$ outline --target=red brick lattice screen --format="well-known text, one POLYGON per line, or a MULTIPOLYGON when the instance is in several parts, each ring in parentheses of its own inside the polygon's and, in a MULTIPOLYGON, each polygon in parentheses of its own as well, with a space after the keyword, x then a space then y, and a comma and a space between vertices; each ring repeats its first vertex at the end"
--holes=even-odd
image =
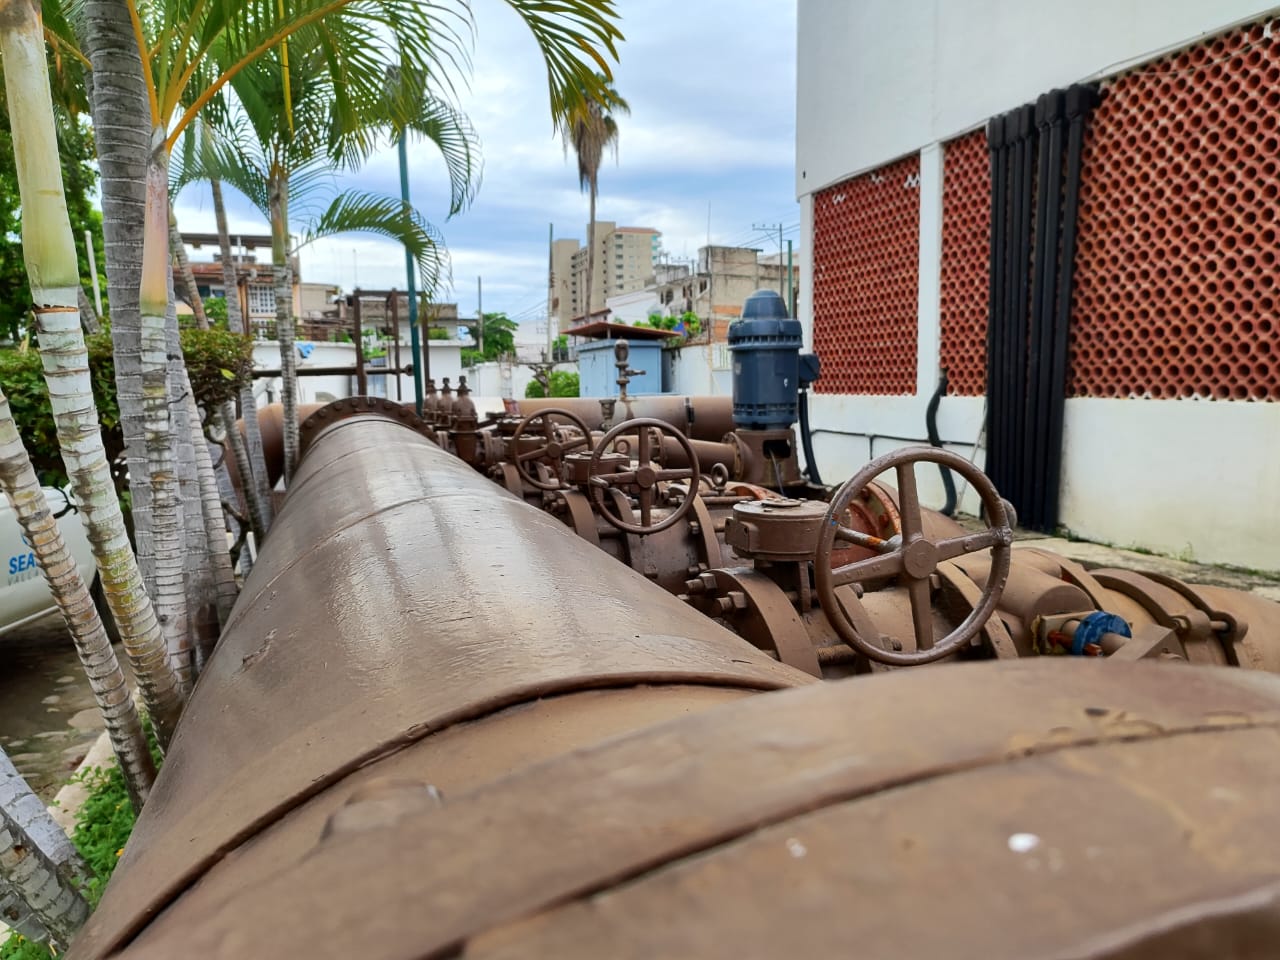
POLYGON ((990 226, 990 162, 985 132, 980 130, 944 144, 940 312, 940 366, 948 371, 949 395, 979 396, 985 393, 989 288, 990 226))
POLYGON ((914 394, 916 387, 919 221, 919 161, 918 154, 825 189, 815 194, 813 285, 814 347, 822 358, 822 376, 814 388, 821 393, 866 394, 914 394))
POLYGON ((1280 43, 1259 25, 1239 29, 1126 74, 1111 83, 1090 122, 1085 144, 1070 346, 1068 396, 1280 400, 1280 293, 1277 238, 1280 224, 1280 43))

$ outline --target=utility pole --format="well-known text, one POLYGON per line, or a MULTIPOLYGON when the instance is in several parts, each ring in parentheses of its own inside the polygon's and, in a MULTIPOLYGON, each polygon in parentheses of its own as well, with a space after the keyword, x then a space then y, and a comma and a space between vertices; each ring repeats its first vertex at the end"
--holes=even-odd
POLYGON ((100 319, 102 315, 102 302, 96 262, 96 257, 91 229, 86 228, 84 233, 95 303, 96 313, 100 319))
POLYGON ((788 297, 782 273, 782 256, 784 243, 783 238, 784 227, 782 223, 776 224, 753 224, 753 229, 758 231, 771 233, 775 230, 777 231, 779 243, 779 296, 788 297))
POLYGON ((553 357, 553 335, 552 331, 553 321, 553 305, 555 284, 553 251, 554 239, 554 230, 553 223, 549 223, 548 244, 548 278, 547 327, 546 359, 549 363, 553 357))
POLYGON ((793 285, 793 241, 787 239, 787 259, 786 270, 787 300, 788 316, 795 318, 794 290, 793 285))
POLYGON ((477 295, 478 299, 477 312, 477 347, 483 362, 483 330, 484 316, 482 306, 482 278, 477 275, 477 295))
MULTIPOLYGON (((429 376, 429 353, 425 356, 421 346, 418 322, 418 299, 416 290, 415 261, 407 247, 405 253, 408 312, 411 343, 415 406, 417 415, 422 416, 424 399, 424 378, 429 376)), ((406 143, 405 136, 402 132, 398 144, 400 181, 402 202, 407 217, 410 207, 406 143)), ((400 335, 397 324, 396 336, 398 344, 400 335)))

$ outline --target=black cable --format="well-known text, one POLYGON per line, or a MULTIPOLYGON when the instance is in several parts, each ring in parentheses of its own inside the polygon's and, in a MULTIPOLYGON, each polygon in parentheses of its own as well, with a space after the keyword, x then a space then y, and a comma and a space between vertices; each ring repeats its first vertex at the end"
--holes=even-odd
POLYGON ((798 413, 802 446, 806 464, 804 472, 810 483, 817 486, 823 486, 819 475, 812 444, 812 435, 809 418, 807 398, 808 394, 808 389, 800 389, 798 397, 798 413))
MULTIPOLYGON (((940 373, 938 385, 930 400, 926 410, 926 427, 929 443, 934 447, 942 450, 943 446, 938 434, 936 418, 940 402, 947 389, 948 382, 947 373, 944 368, 940 373)), ((954 515, 957 499, 956 488, 950 469, 944 464, 938 464, 945 492, 945 502, 940 512, 947 517, 954 515)))

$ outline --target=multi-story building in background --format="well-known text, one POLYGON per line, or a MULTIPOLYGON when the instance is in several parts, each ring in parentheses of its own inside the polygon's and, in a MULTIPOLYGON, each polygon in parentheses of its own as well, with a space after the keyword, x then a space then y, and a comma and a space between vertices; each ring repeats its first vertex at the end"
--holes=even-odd
POLYGON ((729 324, 740 317, 743 303, 754 292, 763 288, 777 290, 784 298, 796 296, 799 268, 793 264, 791 283, 787 283, 787 268, 777 254, 763 256, 754 248, 712 245, 700 248, 694 265, 661 264, 656 266, 653 281, 638 289, 612 296, 606 301, 613 319, 633 323, 656 313, 665 316, 679 316, 687 312, 695 313, 713 340, 721 341, 726 338, 729 324))
MULTIPOLYGON (((233 257, 236 268, 238 292, 242 314, 247 317, 252 333, 273 334, 276 314, 274 270, 270 260, 271 235, 241 235, 233 237, 233 257), (256 251, 263 248, 267 251, 263 261, 259 261, 256 251)), ((226 296, 222 258, 216 251, 210 261, 192 260, 191 267, 201 298, 226 296)), ((195 250, 210 247, 218 248, 217 234, 183 233, 183 242, 195 250)), ((292 286, 293 314, 301 317, 300 274, 297 257, 292 259, 292 286)), ((175 294, 179 299, 179 313, 190 313, 190 298, 179 276, 175 275, 175 294)))
POLYGON ((656 256, 660 245, 660 231, 644 227, 619 227, 612 221, 596 221, 594 233, 596 252, 589 306, 587 300, 588 248, 575 239, 554 241, 552 245, 550 286, 552 293, 552 313, 561 332, 574 324, 575 319, 603 310, 608 297, 642 289, 652 281, 656 256))

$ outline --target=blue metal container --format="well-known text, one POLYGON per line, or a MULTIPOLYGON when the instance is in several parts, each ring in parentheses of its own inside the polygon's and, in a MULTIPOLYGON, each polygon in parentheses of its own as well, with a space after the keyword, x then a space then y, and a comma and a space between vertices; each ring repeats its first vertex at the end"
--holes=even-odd
POLYGON ((775 290, 759 290, 748 297, 743 306, 742 319, 729 327, 728 341, 733 357, 733 412, 735 425, 741 429, 774 429, 790 427, 797 419, 799 379, 799 353, 802 346, 801 323, 797 320, 788 318, 784 300, 775 290))

